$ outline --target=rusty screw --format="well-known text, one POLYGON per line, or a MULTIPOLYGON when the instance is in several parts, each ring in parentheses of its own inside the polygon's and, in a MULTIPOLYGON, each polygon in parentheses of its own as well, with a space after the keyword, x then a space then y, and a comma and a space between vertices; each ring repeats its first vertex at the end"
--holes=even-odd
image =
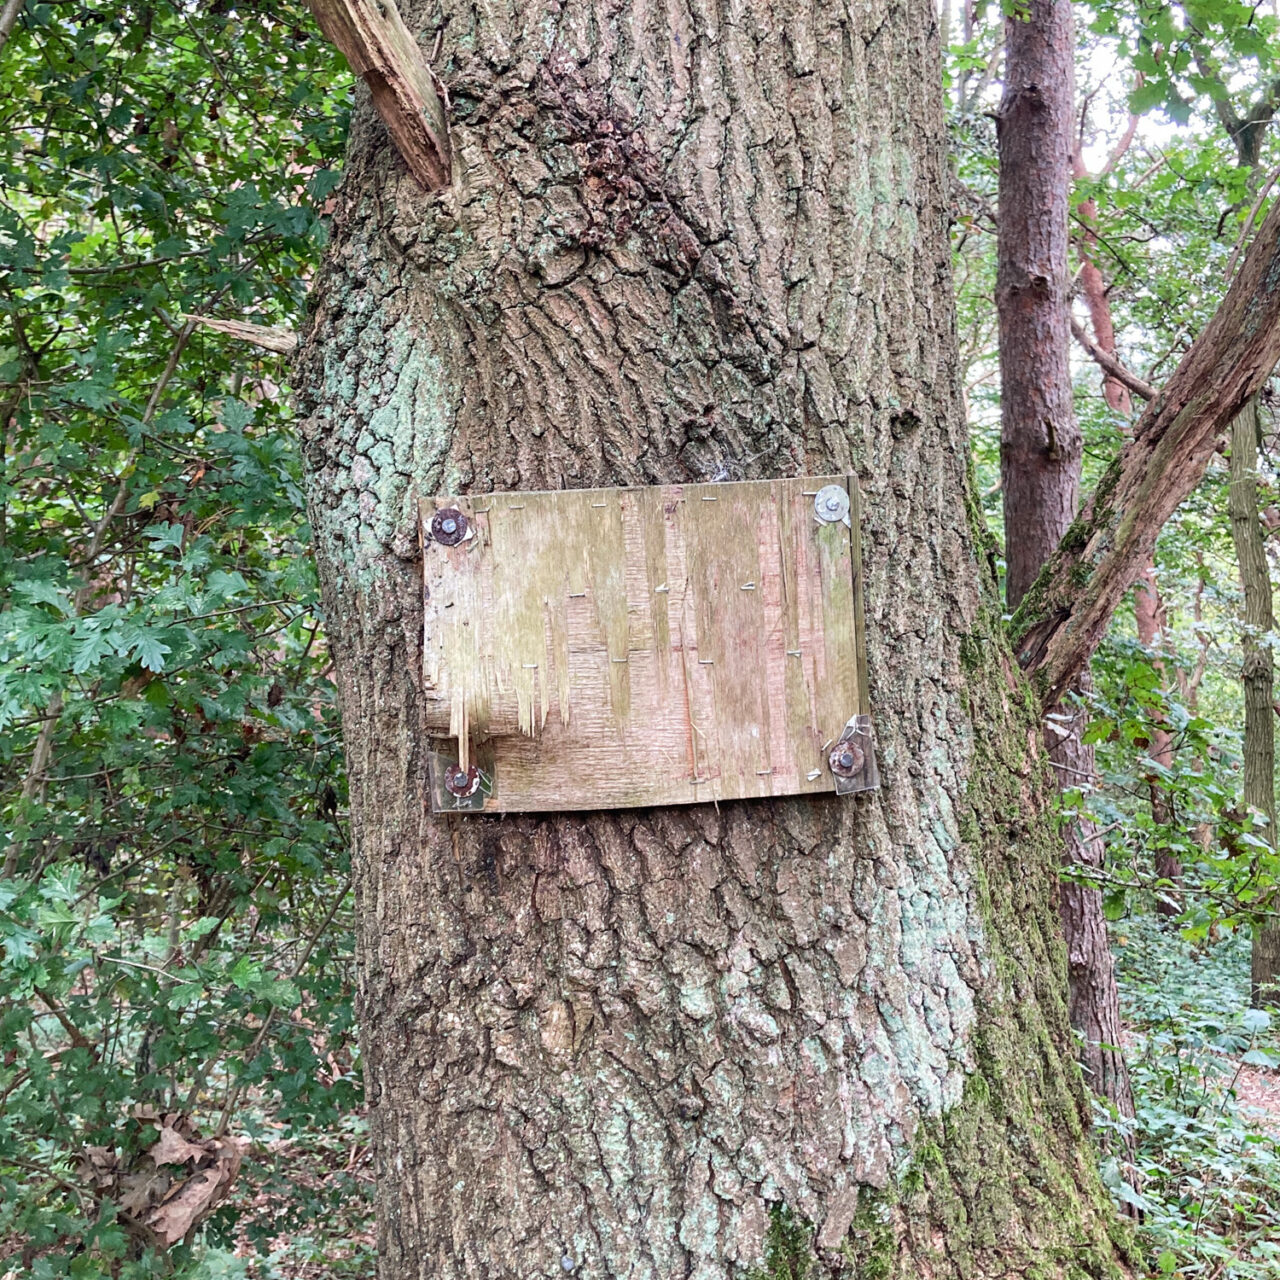
POLYGON ((865 758, 863 750, 858 744, 852 741, 841 741, 834 747, 829 756, 829 766, 834 775, 846 778, 853 777, 863 769, 865 758))
POLYGON ((468 521, 461 511, 450 508, 436 511, 431 523, 431 532, 434 539, 445 546, 454 546, 461 542, 466 535, 468 528, 468 521))
POLYGON ((464 799, 474 795, 480 786, 480 771, 474 764, 464 771, 458 764, 452 764, 445 770, 444 781, 445 788, 454 798, 464 799))

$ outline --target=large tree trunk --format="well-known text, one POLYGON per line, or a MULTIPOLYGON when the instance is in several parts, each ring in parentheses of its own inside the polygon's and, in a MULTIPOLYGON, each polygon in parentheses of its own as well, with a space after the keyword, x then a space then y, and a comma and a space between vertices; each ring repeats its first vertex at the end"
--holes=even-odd
MULTIPOLYGON (((1275 842, 1274 660, 1269 637, 1275 626, 1270 575, 1257 503, 1258 405, 1254 399, 1232 424, 1231 437, 1229 511, 1244 597, 1242 678, 1245 706, 1242 798, 1245 805, 1263 814, 1267 821, 1266 839, 1275 842)), ((1275 1003, 1280 987, 1280 923, 1271 917, 1254 929, 1251 963, 1252 992, 1255 1003, 1275 1003)))
MULTIPOLYGON (((999 189, 997 302, 1001 375, 1001 455, 1006 553, 1006 593, 1009 609, 1015 609, 1077 514, 1083 438, 1075 418, 1069 360, 1071 336, 1068 302, 1068 211, 1074 131, 1074 38, 1069 0, 1033 0, 1027 9, 1005 19, 1005 93, 998 116, 999 189)), ((1118 993, 1099 889, 1067 879, 1062 883, 1059 907, 1068 954, 1069 1010, 1087 1083, 1127 1117, 1135 1112, 1122 1051, 1118 993)), ((1094 748, 1082 741, 1086 716, 1065 703, 1052 710, 1046 722, 1047 747, 1061 790, 1091 787, 1095 774, 1094 748)), ((1092 822, 1078 821, 1064 827, 1064 866, 1099 869, 1106 853, 1092 822)))
POLYGON ((729 1277, 763 1261, 770 1215, 790 1209, 834 1272, 842 1244, 871 1276, 1110 1275, 1114 1254, 1085 1136, 1087 1109, 1071 1053, 1052 893, 1056 855, 1035 718, 1008 649, 972 493, 957 381, 945 219, 944 139, 934 8, 923 0, 867 7, 746 0, 732 11, 607 0, 473 7, 451 1, 404 15, 427 47, 443 25, 438 71, 451 103, 453 188, 425 197, 406 174, 365 101, 355 115, 348 173, 299 366, 309 496, 345 723, 356 847, 362 1033, 378 1173, 383 1277, 483 1278, 573 1275, 634 1280, 729 1277), (506 820, 429 814, 420 681, 421 578, 413 494, 856 472, 863 488, 869 668, 883 789, 856 800, 791 800, 506 820))

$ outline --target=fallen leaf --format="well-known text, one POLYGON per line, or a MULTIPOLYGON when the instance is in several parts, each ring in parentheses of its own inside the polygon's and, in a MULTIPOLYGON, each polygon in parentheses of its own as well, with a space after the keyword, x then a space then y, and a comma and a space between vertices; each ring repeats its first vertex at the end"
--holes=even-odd
POLYGON ((181 1136, 175 1128, 167 1127, 161 1130, 159 1140, 148 1150, 148 1154, 156 1165, 182 1165, 192 1160, 200 1160, 209 1154, 206 1148, 181 1136))

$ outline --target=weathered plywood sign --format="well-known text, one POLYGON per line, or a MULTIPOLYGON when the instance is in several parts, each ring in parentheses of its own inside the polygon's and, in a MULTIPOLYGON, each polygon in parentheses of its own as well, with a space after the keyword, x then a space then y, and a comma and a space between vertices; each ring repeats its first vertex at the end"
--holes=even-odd
POLYGON ((429 734, 454 739, 455 750, 432 755, 432 805, 439 810, 530 811, 595 809, 866 789, 878 785, 867 704, 856 483, 847 476, 735 483, 437 497, 421 501, 425 602, 424 680, 429 734))

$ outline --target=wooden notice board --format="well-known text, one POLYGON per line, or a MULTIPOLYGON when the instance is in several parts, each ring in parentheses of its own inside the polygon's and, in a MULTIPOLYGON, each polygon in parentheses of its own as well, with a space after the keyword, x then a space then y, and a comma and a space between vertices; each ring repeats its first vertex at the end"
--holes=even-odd
POLYGON ((878 785, 867 701, 856 482, 848 476, 731 483, 434 497, 420 501, 425 610, 424 678, 428 733, 445 741, 431 757, 433 806, 439 810, 498 812, 581 810, 860 790, 878 785))

